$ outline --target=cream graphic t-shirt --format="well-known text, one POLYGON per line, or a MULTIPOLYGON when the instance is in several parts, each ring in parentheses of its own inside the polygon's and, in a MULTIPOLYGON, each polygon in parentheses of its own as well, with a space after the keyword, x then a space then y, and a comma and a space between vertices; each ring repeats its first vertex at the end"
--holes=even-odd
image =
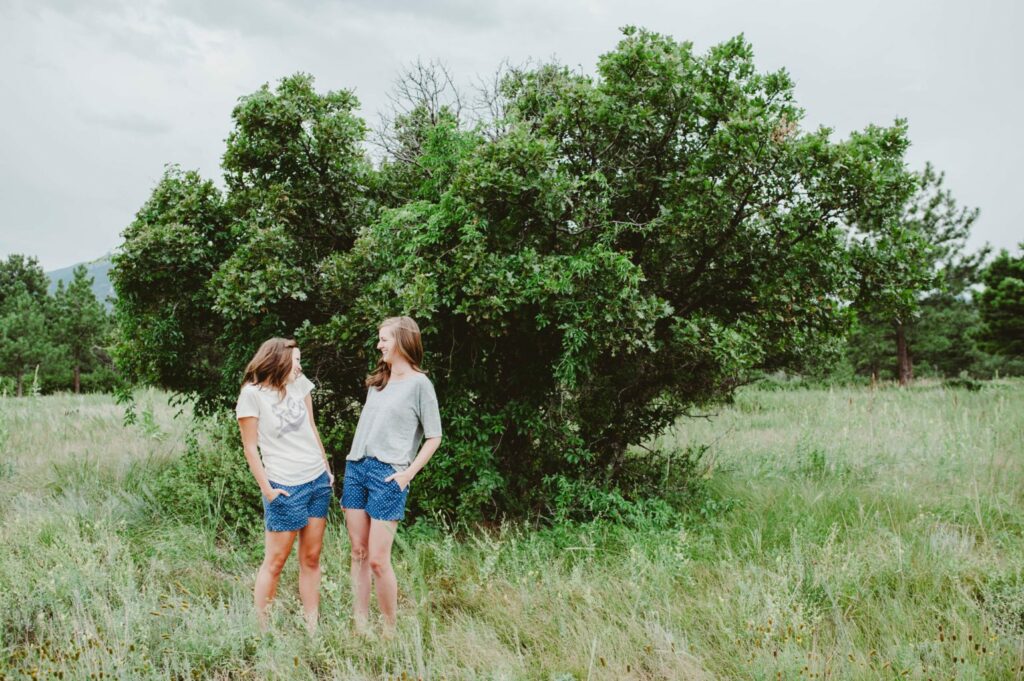
POLYGON ((278 391, 251 384, 242 387, 236 407, 237 418, 254 417, 258 418, 258 446, 269 481, 285 485, 298 485, 314 480, 327 470, 317 439, 310 422, 304 399, 315 386, 304 375, 287 384, 284 398, 278 391))

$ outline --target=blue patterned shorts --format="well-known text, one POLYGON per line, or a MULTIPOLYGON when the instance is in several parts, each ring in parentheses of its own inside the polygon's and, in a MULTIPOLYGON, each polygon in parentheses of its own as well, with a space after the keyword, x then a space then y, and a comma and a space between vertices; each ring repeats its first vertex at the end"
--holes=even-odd
POLYGON ((279 495, 270 503, 264 496, 263 501, 266 530, 275 532, 300 530, 306 526, 310 518, 323 518, 327 516, 333 494, 328 475, 325 471, 321 476, 307 483, 289 486, 270 481, 271 487, 289 492, 289 496, 279 495))
POLYGON ((346 461, 341 500, 341 506, 346 509, 365 510, 372 519, 394 521, 403 520, 409 485, 403 491, 395 481, 385 482, 384 480, 396 472, 391 465, 370 457, 365 457, 357 461, 346 461))

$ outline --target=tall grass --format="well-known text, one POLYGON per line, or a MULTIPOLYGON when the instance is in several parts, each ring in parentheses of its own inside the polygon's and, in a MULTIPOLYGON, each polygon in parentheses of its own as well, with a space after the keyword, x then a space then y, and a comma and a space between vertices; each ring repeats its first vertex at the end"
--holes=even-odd
POLYGON ((184 447, 185 420, 176 420, 158 393, 140 397, 153 416, 142 426, 122 427, 120 411, 106 398, 62 396, 0 400, 0 678, 425 679, 1022 679, 1024 671, 1024 383, 1003 381, 974 392, 926 384, 910 390, 890 388, 782 391, 746 390, 711 419, 688 419, 654 444, 664 449, 707 447, 709 493, 682 523, 515 525, 454 532, 429 522, 402 529, 394 557, 401 587, 400 632, 395 641, 357 639, 348 628, 347 542, 338 516, 331 517, 325 549, 321 632, 312 638, 302 628, 293 560, 286 570, 269 633, 259 633, 251 609, 251 584, 262 552, 258 541, 218 536, 214 524, 185 525, 160 511, 146 483, 184 447))

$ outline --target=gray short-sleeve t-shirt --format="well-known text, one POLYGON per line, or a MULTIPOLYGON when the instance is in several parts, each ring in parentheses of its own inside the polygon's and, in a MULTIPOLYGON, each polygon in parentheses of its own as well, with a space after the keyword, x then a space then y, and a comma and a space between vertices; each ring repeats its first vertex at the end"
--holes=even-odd
POLYGON ((389 464, 397 471, 405 470, 412 463, 424 438, 440 437, 442 433, 441 422, 436 395, 432 384, 425 374, 417 372, 408 378, 398 381, 391 381, 381 390, 370 388, 358 422, 351 449, 346 459, 354 462, 365 457, 372 457, 389 464))

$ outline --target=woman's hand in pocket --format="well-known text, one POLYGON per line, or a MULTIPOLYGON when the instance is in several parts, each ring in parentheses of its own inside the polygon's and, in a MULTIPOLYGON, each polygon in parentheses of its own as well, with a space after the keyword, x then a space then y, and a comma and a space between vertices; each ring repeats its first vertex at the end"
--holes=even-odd
POLYGON ((271 503, 280 496, 283 496, 287 497, 291 495, 287 491, 275 488, 271 488, 269 492, 264 495, 267 500, 267 504, 271 503))
POLYGON ((385 482, 395 481, 403 492, 407 488, 414 476, 410 471, 406 470, 393 474, 385 479, 385 482))

